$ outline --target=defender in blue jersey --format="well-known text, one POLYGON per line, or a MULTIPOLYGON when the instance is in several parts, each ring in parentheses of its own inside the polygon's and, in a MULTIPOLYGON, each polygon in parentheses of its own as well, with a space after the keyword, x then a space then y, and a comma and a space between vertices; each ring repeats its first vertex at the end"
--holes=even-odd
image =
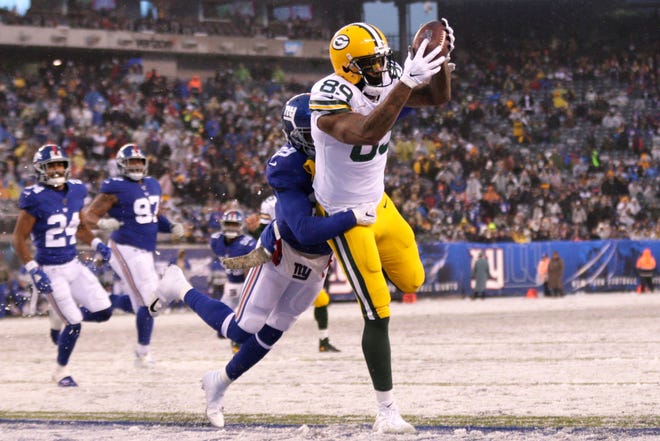
MULTIPOLYGON (((215 255, 219 258, 235 257, 245 255, 252 251, 256 246, 256 240, 244 233, 244 228, 245 218, 242 212, 236 209, 229 209, 224 214, 221 221, 221 231, 213 234, 210 240, 210 246, 215 255)), ((220 300, 232 309, 236 309, 238 305, 241 290, 246 277, 247 269, 224 269, 227 278, 220 300)), ((233 353, 237 352, 240 346, 237 342, 231 341, 233 353)), ((219 331, 218 333, 219 337, 224 337, 219 331)))
POLYGON ((93 273, 78 258, 77 239, 89 244, 107 261, 111 254, 110 250, 99 238, 95 238, 91 230, 86 226, 82 210, 87 192, 85 185, 79 180, 69 178, 71 164, 60 146, 49 144, 39 148, 33 159, 33 165, 38 177, 38 183, 23 190, 19 199, 20 210, 13 236, 13 245, 18 257, 25 265, 25 269, 32 279, 34 288, 47 297, 50 307, 50 314, 57 315, 64 325, 62 331, 52 337, 57 339, 57 364, 52 377, 62 387, 78 386, 66 368, 81 330, 81 321, 104 322, 112 316, 112 309, 107 293, 93 273), (33 258, 28 241, 29 236, 36 251, 33 258))
POLYGON ((277 198, 276 219, 265 228, 260 237, 258 250, 270 258, 249 270, 236 311, 193 288, 184 277, 181 269, 175 266, 168 267, 159 286, 158 302, 152 305, 153 309, 180 298, 210 326, 241 345, 240 349, 223 369, 208 372, 201 378, 207 401, 206 415, 215 427, 224 427, 223 396, 230 384, 264 357, 283 334, 312 303, 322 288, 331 255, 331 251, 325 240, 357 225, 370 225, 376 220, 371 207, 363 207, 325 217, 316 217, 312 185, 314 147, 309 136, 309 94, 301 94, 290 99, 284 107, 282 117, 284 125, 287 142, 267 163, 267 179, 277 198))
MULTIPOLYGON (((319 352, 327 353, 334 352, 340 352, 340 350, 330 343, 328 324, 329 320, 328 307, 330 303, 329 286, 329 271, 324 283, 324 287, 319 293, 314 302, 314 316, 319 332, 319 352)), ((276 216, 275 211, 276 199, 275 195, 272 195, 261 202, 258 218, 258 225, 251 234, 258 238, 263 230, 276 216)), ((283 124, 286 126, 292 123, 284 119, 283 124)), ((332 270, 332 265, 328 268, 332 270)))
POLYGON ((110 234, 109 246, 113 250, 110 265, 122 280, 130 298, 130 309, 135 312, 138 344, 136 350, 136 366, 148 367, 154 363, 149 350, 153 327, 153 317, 149 314, 148 307, 155 299, 155 292, 159 279, 154 260, 158 232, 172 233, 173 237, 177 239, 183 237, 183 225, 169 222, 166 216, 159 214, 161 198, 161 186, 155 178, 148 176, 148 163, 147 158, 136 144, 126 144, 119 149, 116 159, 121 176, 104 180, 101 185, 99 192, 85 212, 90 228, 102 227, 106 219, 101 219, 106 214, 117 221, 118 228, 110 234))

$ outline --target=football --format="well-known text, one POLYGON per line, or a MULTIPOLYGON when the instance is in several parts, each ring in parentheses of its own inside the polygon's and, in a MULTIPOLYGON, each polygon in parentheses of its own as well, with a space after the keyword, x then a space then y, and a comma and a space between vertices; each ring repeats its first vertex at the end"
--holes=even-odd
POLYGON ((435 48, 439 46, 443 47, 439 55, 437 56, 446 56, 449 52, 449 43, 445 26, 441 21, 433 20, 421 25, 414 36, 412 46, 411 45, 412 57, 416 54, 417 50, 424 39, 427 38, 430 40, 424 55, 427 54, 435 48))

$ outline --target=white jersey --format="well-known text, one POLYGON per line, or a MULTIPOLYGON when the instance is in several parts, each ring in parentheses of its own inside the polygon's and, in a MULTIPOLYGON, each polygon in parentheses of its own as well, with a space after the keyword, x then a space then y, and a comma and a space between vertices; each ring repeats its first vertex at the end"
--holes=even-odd
POLYGON ((313 186, 317 200, 330 215, 366 203, 376 203, 380 201, 384 192, 384 175, 391 132, 387 132, 377 145, 355 146, 343 143, 317 128, 317 119, 324 115, 351 111, 367 116, 392 90, 396 82, 382 88, 379 99, 372 101, 356 86, 336 74, 332 74, 320 80, 312 87, 310 100, 311 120, 311 131, 316 151, 316 171, 313 186))

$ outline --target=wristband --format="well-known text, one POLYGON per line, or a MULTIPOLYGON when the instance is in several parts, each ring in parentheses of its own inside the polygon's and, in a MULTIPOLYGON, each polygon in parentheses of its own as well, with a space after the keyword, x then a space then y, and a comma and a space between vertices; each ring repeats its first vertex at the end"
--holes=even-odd
POLYGON ((97 248, 100 243, 103 243, 101 239, 97 237, 91 241, 91 247, 95 249, 97 248))
POLYGON ((412 89, 413 89, 418 85, 410 77, 406 76, 402 76, 400 79, 400 82, 412 89))
POLYGON ((27 271, 30 272, 34 269, 35 269, 39 267, 38 263, 34 260, 31 260, 24 265, 24 266, 27 271))

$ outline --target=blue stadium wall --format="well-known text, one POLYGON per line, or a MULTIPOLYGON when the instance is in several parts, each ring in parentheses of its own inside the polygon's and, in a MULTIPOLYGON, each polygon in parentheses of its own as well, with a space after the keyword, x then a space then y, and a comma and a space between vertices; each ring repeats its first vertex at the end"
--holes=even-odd
MULTIPOLYGON (((538 242, 525 244, 504 243, 498 244, 452 243, 426 243, 419 245, 426 272, 426 282, 417 294, 441 295, 454 294, 468 294, 473 291, 470 278, 472 262, 482 249, 489 263, 492 278, 488 281, 487 288, 491 295, 525 295, 530 288, 539 288, 536 279, 538 263, 543 254, 551 255, 556 250, 564 261, 565 267, 563 281, 565 293, 631 291, 636 289, 638 282, 635 266, 637 259, 645 247, 650 248, 654 256, 660 257, 660 241, 607 240, 609 241, 562 242, 538 242)), ((655 278, 656 284, 660 278, 655 278)))
MULTIPOLYGON (((426 242, 420 244, 420 252, 425 269, 426 281, 417 293, 419 297, 468 295, 473 292, 470 277, 472 264, 479 251, 483 250, 488 260, 492 277, 487 286, 489 295, 514 296, 524 296, 530 288, 539 288, 536 280, 537 264, 543 254, 551 255, 556 250, 565 262, 565 269, 563 281, 565 293, 582 293, 628 291, 634 291, 639 283, 635 267, 636 261, 644 248, 650 248, 656 259, 660 260, 660 241, 609 240, 605 241, 566 242, 537 242, 526 244, 500 243, 495 244, 426 242)), ((209 248, 203 245, 164 245, 156 252, 156 264, 161 273, 167 265, 174 260, 181 249, 186 249, 186 271, 193 285, 202 290, 207 290, 207 280, 212 254, 209 248)), ((330 293, 333 299, 338 301, 353 300, 353 293, 342 272, 335 270, 330 272, 330 293)), ((3 256, 13 269, 20 266, 10 243, 2 243, 0 247, 3 256)), ((653 278, 656 286, 660 286, 660 275, 653 278)), ((402 295, 392 287, 393 297, 402 295)), ((88 251, 88 247, 80 247, 88 251)))
MULTIPOLYGON (((638 280, 635 268, 636 261, 644 248, 649 247, 656 259, 660 259, 660 241, 609 240, 605 241, 566 242, 538 242, 526 244, 500 243, 493 244, 428 242, 420 244, 420 251, 426 274, 426 281, 417 293, 419 297, 467 295, 473 291, 470 278, 472 263, 482 249, 489 263, 492 277, 488 282, 487 288, 490 295, 512 296, 524 296, 530 288, 539 288, 536 281, 537 265, 543 254, 551 255, 556 250, 565 262, 565 268, 563 281, 565 293, 631 291, 637 288, 638 280)), ((191 249, 186 247, 189 276, 196 287, 206 290, 206 279, 212 252, 207 248, 191 249)), ((331 294, 335 300, 350 300, 354 297, 341 271, 331 272, 331 294)), ((157 258, 157 263, 161 269, 174 259, 179 248, 161 248, 157 258)), ((654 277, 655 284, 660 287, 660 277, 654 277)))

